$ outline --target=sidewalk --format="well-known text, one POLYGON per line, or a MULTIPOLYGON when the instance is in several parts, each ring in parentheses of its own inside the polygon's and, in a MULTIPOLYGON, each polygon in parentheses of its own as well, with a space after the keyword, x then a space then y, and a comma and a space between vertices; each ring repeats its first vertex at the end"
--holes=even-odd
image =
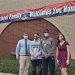
POLYGON ((0 73, 0 75, 17 75, 19 74, 14 74, 4 73, 0 73))

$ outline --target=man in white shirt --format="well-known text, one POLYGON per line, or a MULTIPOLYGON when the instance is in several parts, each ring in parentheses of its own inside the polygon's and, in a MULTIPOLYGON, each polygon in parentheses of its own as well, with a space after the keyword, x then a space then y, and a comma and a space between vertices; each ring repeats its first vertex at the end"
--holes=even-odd
POLYGON ((16 59, 19 60, 20 66, 19 71, 19 75, 28 75, 28 70, 30 62, 30 48, 31 42, 28 38, 28 34, 26 34, 28 33, 24 34, 23 39, 19 40, 17 45, 16 48, 16 59))
POLYGON ((31 56, 32 70, 32 75, 37 75, 37 67, 39 71, 39 73, 38 71, 39 75, 42 75, 42 71, 41 67, 42 63, 42 57, 41 44, 40 38, 39 38, 37 33, 35 34, 34 35, 34 39, 31 43, 31 48, 30 52, 31 56))

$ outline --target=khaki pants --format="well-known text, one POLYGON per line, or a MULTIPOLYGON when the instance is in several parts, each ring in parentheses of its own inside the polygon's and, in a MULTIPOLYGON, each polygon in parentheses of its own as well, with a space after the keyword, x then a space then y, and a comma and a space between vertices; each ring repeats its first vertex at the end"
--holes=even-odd
POLYGON ((28 56, 20 56, 20 61, 19 59, 20 66, 19 71, 19 75, 28 75, 28 70, 30 63, 30 57, 28 56))

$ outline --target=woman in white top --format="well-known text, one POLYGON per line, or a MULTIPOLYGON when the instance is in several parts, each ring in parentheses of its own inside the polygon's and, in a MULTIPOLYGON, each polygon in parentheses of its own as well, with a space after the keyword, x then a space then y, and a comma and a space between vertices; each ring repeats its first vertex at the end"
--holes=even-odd
POLYGON ((34 39, 31 43, 31 47, 30 52, 31 57, 32 69, 32 75, 37 75, 37 67, 39 71, 39 73, 38 71, 39 75, 42 75, 42 71, 41 67, 42 61, 42 56, 41 45, 40 38, 39 38, 37 33, 35 34, 34 35, 34 39))

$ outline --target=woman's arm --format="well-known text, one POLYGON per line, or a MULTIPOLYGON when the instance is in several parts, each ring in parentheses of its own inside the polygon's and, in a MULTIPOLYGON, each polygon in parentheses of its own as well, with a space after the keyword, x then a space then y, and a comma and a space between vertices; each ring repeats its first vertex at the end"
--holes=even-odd
POLYGON ((56 60, 58 60, 58 46, 56 49, 56 60))
POLYGON ((67 60, 70 60, 70 47, 71 46, 67 45, 67 60))
POLYGON ((57 64, 59 64, 58 57, 58 46, 56 49, 56 60, 57 64))

